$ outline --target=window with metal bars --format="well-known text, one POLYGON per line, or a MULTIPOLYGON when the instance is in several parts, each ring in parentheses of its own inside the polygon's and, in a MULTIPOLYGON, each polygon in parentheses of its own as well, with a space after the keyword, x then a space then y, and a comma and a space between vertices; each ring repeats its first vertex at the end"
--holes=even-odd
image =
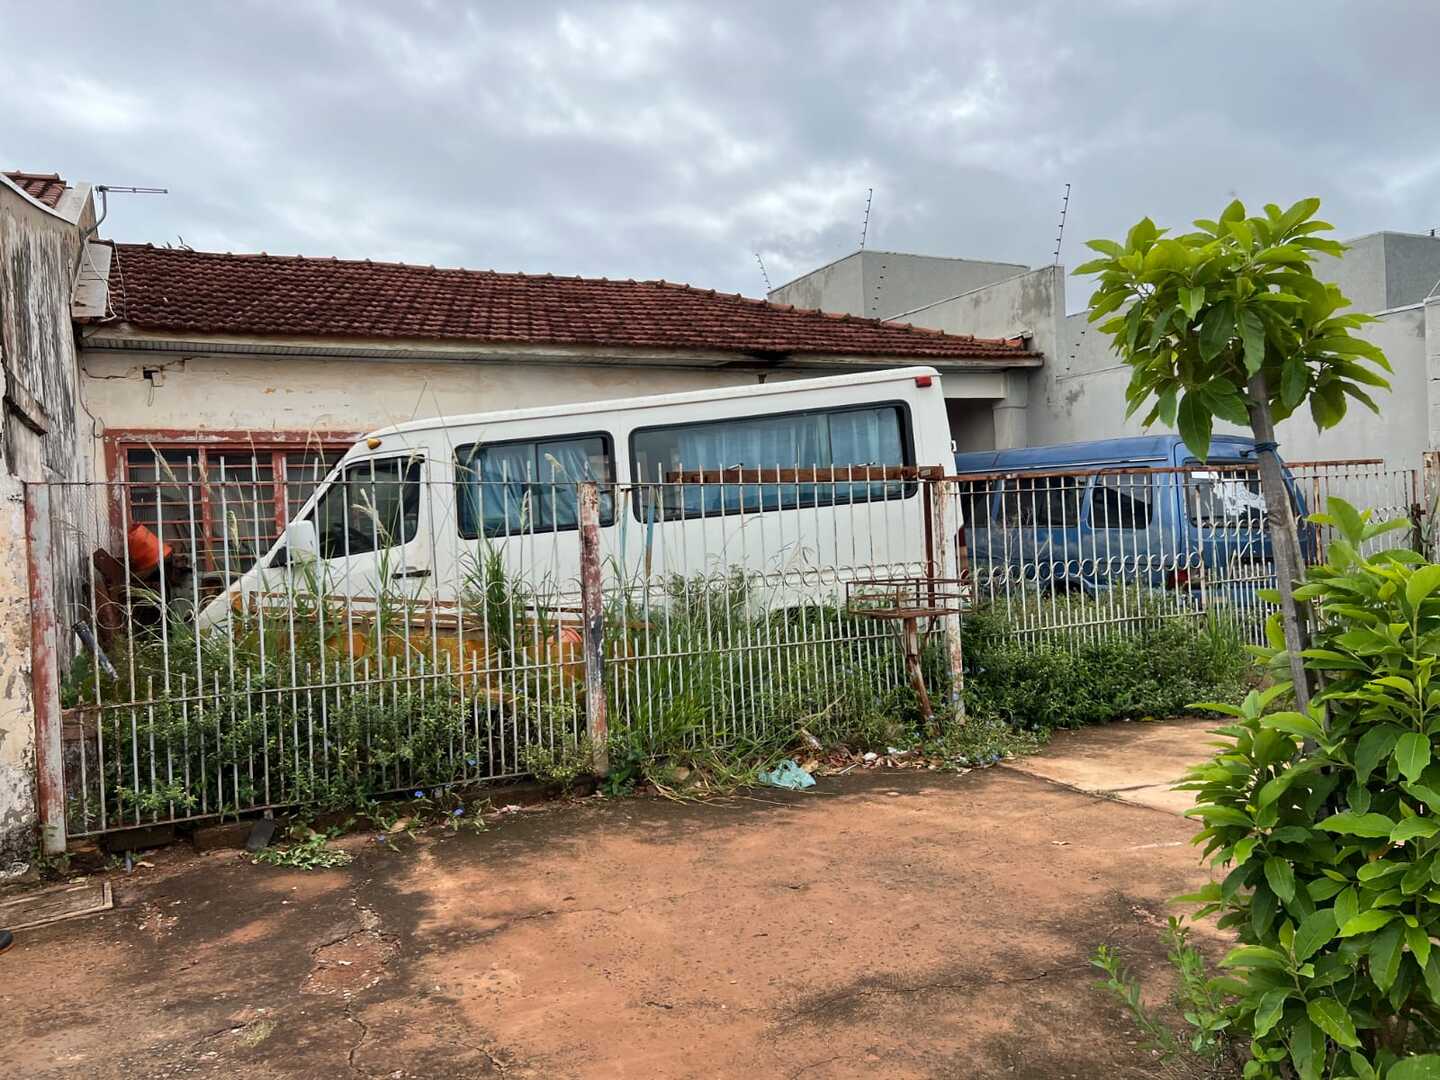
POLYGON ((146 525, 177 552, 190 557, 198 570, 241 573, 267 550, 344 453, 348 446, 262 446, 215 444, 180 446, 121 444, 125 474, 128 522, 146 525))

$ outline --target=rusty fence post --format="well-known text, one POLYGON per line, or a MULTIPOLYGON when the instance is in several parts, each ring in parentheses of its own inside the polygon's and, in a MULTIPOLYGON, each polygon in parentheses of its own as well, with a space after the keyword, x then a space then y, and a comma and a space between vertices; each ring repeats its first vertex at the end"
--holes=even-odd
POLYGON ((598 777, 608 774, 607 727, 607 707, 604 678, 604 611, 599 531, 600 517, 598 484, 593 480, 578 483, 578 508, 580 539, 580 582, 585 681, 587 730, 592 746, 594 772, 598 777))
POLYGON ((55 586, 49 489, 44 483, 25 483, 25 521, 28 558, 28 580, 30 607, 32 700, 35 720, 35 755, 37 779, 37 801, 44 854, 63 854, 67 846, 59 687, 58 635, 54 591, 55 586))
POLYGON ((962 725, 965 721, 963 654, 961 620, 958 610, 961 600, 957 569, 958 519, 958 488, 954 481, 942 478, 926 481, 930 486, 928 533, 934 538, 929 570, 933 582, 938 581, 938 590, 932 584, 932 592, 938 592, 943 606, 954 609, 942 616, 945 648, 950 679, 950 702, 954 721, 962 725), (951 501, 956 503, 957 509, 951 513, 951 501))

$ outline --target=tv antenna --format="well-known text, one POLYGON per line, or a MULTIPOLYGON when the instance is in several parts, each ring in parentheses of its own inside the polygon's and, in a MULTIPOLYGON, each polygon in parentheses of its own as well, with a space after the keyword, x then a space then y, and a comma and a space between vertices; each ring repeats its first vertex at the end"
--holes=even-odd
POLYGON ((1053 264, 1058 266, 1065 223, 1068 210, 1068 203, 1070 196, 1071 184, 1067 182, 1065 186, 1060 213, 1053 264))
POLYGON ((760 252, 756 251, 754 254, 755 259, 759 267, 765 286, 767 295, 774 290, 773 288, 760 252))
POLYGON ((862 227, 862 232, 860 240, 860 249, 862 252, 865 248, 868 235, 868 228, 871 212, 871 208, 873 197, 873 187, 867 189, 867 196, 864 213, 862 227))

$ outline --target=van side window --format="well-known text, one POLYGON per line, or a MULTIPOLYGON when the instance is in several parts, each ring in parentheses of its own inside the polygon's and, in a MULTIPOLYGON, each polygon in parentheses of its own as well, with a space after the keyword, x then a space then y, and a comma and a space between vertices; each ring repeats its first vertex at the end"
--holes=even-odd
POLYGON ((1096 530, 1120 529, 1129 530, 1148 528, 1151 517, 1151 493, 1152 475, 1147 473, 1106 473, 1096 476, 1091 493, 1091 527, 1096 530))
MULTIPOLYGON (((1263 525, 1266 517, 1264 498, 1261 493, 1258 469, 1216 468, 1185 473, 1185 494, 1187 514, 1192 524, 1229 525, 1263 525)), ((1295 502, 1293 490, 1290 498, 1293 506, 1295 502)))
MULTIPOLYGON (((631 445, 636 480, 643 485, 667 481, 680 472, 737 468, 823 468, 870 465, 895 466, 914 464, 913 449, 905 417, 900 406, 891 405, 753 417, 650 428, 633 433, 631 445)), ((902 497, 915 489, 914 483, 875 481, 822 483, 665 485, 659 489, 659 512, 666 519, 858 502, 902 497)), ((650 487, 648 498, 636 488, 635 515, 645 521, 656 489, 650 487)))
POLYGON ((345 468, 326 488, 308 517, 315 523, 320 556, 327 559, 363 554, 408 543, 416 536, 419 521, 422 460, 417 457, 396 457, 358 462, 345 468))
POLYGON ((999 517, 1006 527, 1035 527, 1049 529, 1064 529, 1077 527, 1079 523, 1084 481, 1083 477, 1058 476, 1050 477, 1022 477, 1000 480, 1002 495, 999 517))
POLYGON ((609 436, 599 434, 545 439, 473 444, 457 448, 457 523, 461 537, 500 536, 569 530, 578 528, 578 482, 592 480, 600 482, 600 525, 612 525, 614 516, 614 465, 609 436))

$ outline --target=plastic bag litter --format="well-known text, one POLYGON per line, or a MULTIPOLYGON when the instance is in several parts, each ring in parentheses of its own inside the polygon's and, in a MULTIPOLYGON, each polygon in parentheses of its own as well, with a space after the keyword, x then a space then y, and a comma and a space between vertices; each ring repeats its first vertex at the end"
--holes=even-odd
POLYGON ((760 773, 758 779, 763 784, 785 789, 799 790, 814 786, 815 779, 792 759, 785 759, 772 770, 760 773))

